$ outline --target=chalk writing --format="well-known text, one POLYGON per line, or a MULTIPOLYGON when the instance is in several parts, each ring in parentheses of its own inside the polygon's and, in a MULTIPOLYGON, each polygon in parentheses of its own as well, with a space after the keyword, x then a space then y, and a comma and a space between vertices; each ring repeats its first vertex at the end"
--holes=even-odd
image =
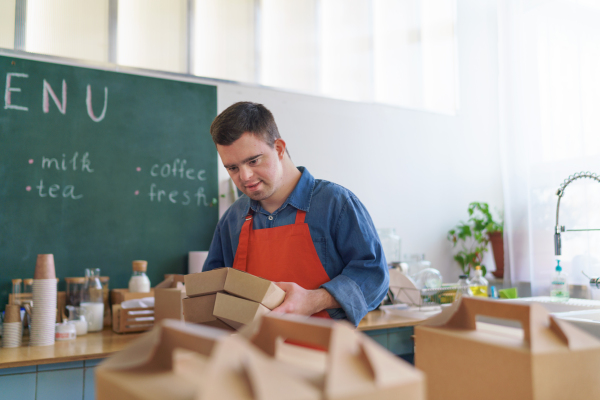
POLYGON ((192 168, 186 168, 187 160, 175 159, 172 164, 168 163, 162 164, 164 165, 155 164, 151 167, 150 171, 150 175, 154 177, 161 177, 165 178, 172 177, 183 179, 184 178, 191 180, 196 180, 205 181, 206 179, 205 175, 206 171, 204 170, 198 170, 196 173, 196 170, 192 168))
MULTIPOLYGON (((42 111, 46 114, 50 112, 50 98, 52 99, 61 114, 66 115, 67 109, 67 84, 66 80, 62 79, 62 88, 60 101, 51 85, 44 78, 42 81, 42 111)), ((23 92, 21 88, 16 86, 17 83, 13 82, 13 78, 17 78, 28 79, 30 75, 22 73, 10 72, 6 74, 6 82, 4 96, 4 109, 9 109, 23 111, 29 111, 29 106, 15 104, 12 97, 13 93, 18 93, 23 92)), ((87 85, 86 90, 86 107, 87 113, 91 120, 95 122, 101 122, 106 116, 108 105, 108 87, 104 87, 104 99, 102 111, 98 117, 94 112, 92 102, 92 92, 91 85, 87 85)))
POLYGON ((198 206, 204 205, 205 206, 211 206, 207 200, 203 187, 199 187, 197 191, 193 194, 186 190, 180 194, 178 190, 172 190, 167 194, 166 190, 159 189, 155 183, 152 183, 150 187, 149 197, 151 202, 168 202, 174 204, 178 204, 185 205, 194 204, 198 206))
MULTIPOLYGON (((66 160, 66 155, 62 153, 62 160, 59 164, 58 158, 49 158, 42 155, 42 169, 54 168, 58 170, 66 171, 68 169, 67 164, 72 165, 72 170, 75 171, 79 168, 77 162, 79 154, 78 152, 75 152, 73 156, 70 160, 66 160)), ((93 173, 94 171, 91 167, 91 161, 89 157, 89 153, 87 151, 82 157, 79 164, 80 170, 84 172, 93 173)), ((30 160, 30 165, 34 161, 30 160)))
MULTIPOLYGON (((42 179, 36 188, 39 190, 39 197, 48 197, 55 198, 59 196, 60 185, 54 184, 48 187, 47 192, 44 192, 45 187, 42 179)), ((84 195, 75 195, 75 189, 73 185, 65 185, 62 191, 62 197, 67 198, 69 197, 75 200, 81 199, 84 195)))

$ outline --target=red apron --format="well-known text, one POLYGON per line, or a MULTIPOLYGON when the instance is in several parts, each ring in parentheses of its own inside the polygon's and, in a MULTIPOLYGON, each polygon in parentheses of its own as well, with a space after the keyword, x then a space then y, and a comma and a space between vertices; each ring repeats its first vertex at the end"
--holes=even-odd
MULTIPOLYGON (((330 280, 322 265, 312 241, 308 225, 304 222, 306 211, 297 210, 295 224, 265 229, 253 230, 252 213, 248 214, 240 232, 238 247, 234 261, 233 268, 276 282, 293 282, 308 290, 318 289, 322 285, 330 280)), ((327 318, 331 318, 325 309, 312 316, 327 318)))

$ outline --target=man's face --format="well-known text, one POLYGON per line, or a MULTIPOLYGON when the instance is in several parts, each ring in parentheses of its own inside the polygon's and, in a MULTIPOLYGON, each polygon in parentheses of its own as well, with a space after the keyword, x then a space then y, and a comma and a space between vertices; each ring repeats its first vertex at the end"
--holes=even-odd
POLYGON ((283 176, 282 160, 285 149, 285 142, 279 138, 272 148, 259 137, 249 133, 245 133, 237 140, 229 146, 217 145, 217 150, 235 185, 245 194, 253 200, 262 201, 272 196, 282 186, 283 176))

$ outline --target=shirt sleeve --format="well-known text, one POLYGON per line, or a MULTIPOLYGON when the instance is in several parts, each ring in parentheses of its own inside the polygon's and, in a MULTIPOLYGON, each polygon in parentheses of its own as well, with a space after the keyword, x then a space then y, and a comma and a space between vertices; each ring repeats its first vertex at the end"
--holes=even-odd
POLYGON ((224 250, 222 245, 220 223, 217 226, 210 246, 208 255, 206 259, 202 270, 203 272, 208 271, 219 268, 225 267, 224 254, 224 250))
POLYGON ((370 216, 362 203, 354 196, 350 196, 346 201, 333 228, 332 236, 337 250, 343 261, 345 266, 340 274, 321 286, 327 290, 341 304, 341 309, 327 310, 332 318, 346 318, 356 326, 368 312, 376 308, 384 298, 389 286, 389 278, 387 265, 380 240, 370 216))

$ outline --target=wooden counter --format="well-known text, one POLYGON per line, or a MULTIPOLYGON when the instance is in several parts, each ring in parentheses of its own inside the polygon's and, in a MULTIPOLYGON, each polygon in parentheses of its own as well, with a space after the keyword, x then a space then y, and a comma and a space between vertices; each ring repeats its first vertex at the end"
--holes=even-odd
POLYGON ((0 348, 0 369, 36 365, 57 363, 104 358, 124 348, 131 342, 142 334, 116 334, 109 328, 105 328, 102 332, 92 333, 78 337, 74 340, 68 341, 57 341, 55 345, 47 346, 38 346, 32 347, 28 346, 28 338, 24 337, 24 342, 22 346, 18 348, 0 348))
MULTIPOLYGON (((127 346, 131 342, 142 334, 116 334, 106 327, 102 332, 92 333, 79 337, 72 341, 57 342, 52 346, 40 346, 32 347, 28 346, 28 338, 25 336, 23 345, 18 348, 0 348, 0 369, 36 365, 57 363, 105 358, 127 346)), ((374 311, 367 314, 357 328, 362 331, 374 331, 405 327, 411 327, 419 323, 422 319, 413 319, 387 314, 381 311, 374 311)))
POLYGON ((406 327, 412 327, 425 320, 424 318, 408 318, 384 312, 379 310, 375 310, 367 314, 359 324, 357 329, 361 331, 366 331, 395 328, 406 327))

